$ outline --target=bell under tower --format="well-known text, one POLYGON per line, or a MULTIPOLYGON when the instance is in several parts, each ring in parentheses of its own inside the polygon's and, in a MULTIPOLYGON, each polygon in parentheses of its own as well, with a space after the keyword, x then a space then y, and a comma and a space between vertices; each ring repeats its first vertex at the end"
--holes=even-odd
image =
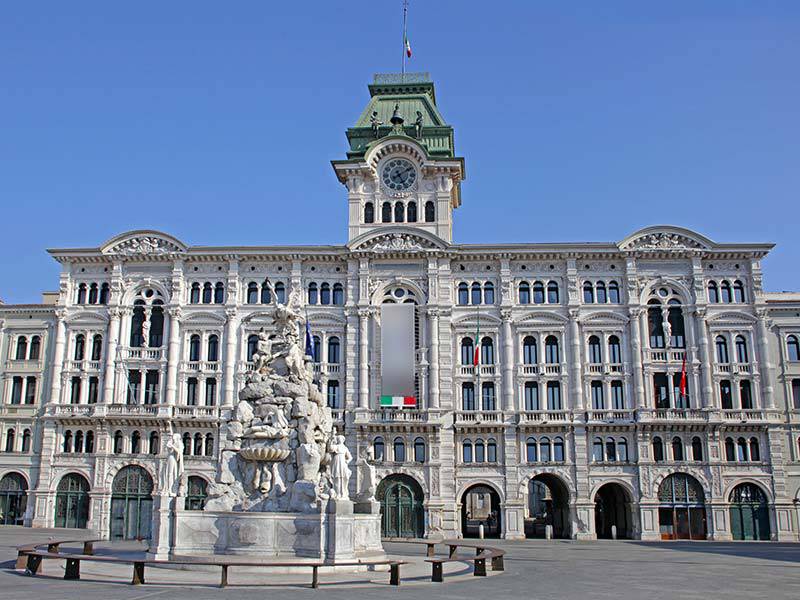
POLYGON ((434 85, 428 73, 376 74, 369 88, 371 98, 355 125, 346 131, 349 147, 346 159, 331 161, 337 177, 348 189, 349 219, 348 242, 364 234, 397 227, 421 230, 433 234, 448 243, 452 243, 452 211, 461 204, 460 183, 465 178, 464 159, 455 155, 453 128, 446 123, 437 106, 434 85))

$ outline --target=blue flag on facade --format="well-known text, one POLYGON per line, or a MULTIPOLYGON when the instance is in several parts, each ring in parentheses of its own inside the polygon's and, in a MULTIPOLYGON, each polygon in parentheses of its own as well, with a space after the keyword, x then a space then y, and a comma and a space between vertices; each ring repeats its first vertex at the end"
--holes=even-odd
POLYGON ((313 338, 311 334, 310 325, 307 319, 306 321, 305 344, 305 354, 313 359, 314 357, 314 342, 313 338))

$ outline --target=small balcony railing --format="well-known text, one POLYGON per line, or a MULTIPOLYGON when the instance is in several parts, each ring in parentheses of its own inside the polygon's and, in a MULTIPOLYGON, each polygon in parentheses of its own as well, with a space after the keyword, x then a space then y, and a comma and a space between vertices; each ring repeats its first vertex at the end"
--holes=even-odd
POLYGON ((601 410, 593 409, 587 411, 587 418, 589 422, 598 423, 608 423, 631 422, 635 421, 634 411, 629 409, 603 409, 601 410))
POLYGON ((498 424, 503 422, 503 416, 501 411, 457 411, 455 414, 455 422, 458 424, 463 424, 467 425, 472 424, 498 424))
POLYGON ((645 421, 708 421, 708 416, 705 411, 698 409, 692 409, 671 408, 667 409, 642 409, 640 412, 641 420, 645 421))
POLYGON ((651 362, 682 362, 686 356, 686 349, 645 349, 645 358, 651 362))
POLYGON ((182 364, 182 370, 196 372, 209 372, 213 373, 221 371, 221 363, 218 361, 184 361, 182 364))
POLYGON ((164 348, 162 347, 155 348, 133 347, 120 347, 119 353, 120 351, 119 357, 124 360, 158 361, 164 360, 164 348))
POLYGON ((406 422, 423 422, 427 419, 425 411, 417 409, 395 409, 387 408, 385 409, 379 409, 370 413, 369 418, 370 422, 379 423, 406 422))
POLYGON ((572 419, 569 411, 561 410, 539 410, 537 411, 523 411, 518 414, 518 422, 521 424, 532 424, 567 423, 572 419))
MULTIPOLYGON (((494 376, 496 373, 496 365, 478 365, 477 369, 480 376, 494 376)), ((474 376, 476 367, 472 365, 460 365, 458 368, 458 374, 464 376, 474 376)))

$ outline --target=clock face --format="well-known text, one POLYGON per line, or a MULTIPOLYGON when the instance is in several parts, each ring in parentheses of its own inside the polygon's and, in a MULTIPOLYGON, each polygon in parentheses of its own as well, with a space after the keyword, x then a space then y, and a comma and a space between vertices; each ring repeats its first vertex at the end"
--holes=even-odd
POLYGON ((415 167, 409 160, 399 158, 388 161, 383 168, 381 177, 384 185, 389 189, 395 191, 404 191, 410 189, 416 181, 417 175, 415 167))

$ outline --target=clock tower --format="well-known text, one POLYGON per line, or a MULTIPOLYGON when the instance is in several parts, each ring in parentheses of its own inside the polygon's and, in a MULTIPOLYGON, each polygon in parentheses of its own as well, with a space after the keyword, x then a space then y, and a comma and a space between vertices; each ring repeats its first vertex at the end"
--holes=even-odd
POLYGON ((407 73, 403 74, 377 74, 369 88, 371 99, 355 125, 346 131, 349 147, 346 159, 331 161, 337 176, 348 190, 349 218, 348 243, 354 242, 380 232, 401 230, 427 232, 447 243, 452 243, 452 211, 461 204, 460 183, 465 178, 464 159, 455 155, 453 128, 446 123, 436 104, 434 85, 427 73, 407 73))

